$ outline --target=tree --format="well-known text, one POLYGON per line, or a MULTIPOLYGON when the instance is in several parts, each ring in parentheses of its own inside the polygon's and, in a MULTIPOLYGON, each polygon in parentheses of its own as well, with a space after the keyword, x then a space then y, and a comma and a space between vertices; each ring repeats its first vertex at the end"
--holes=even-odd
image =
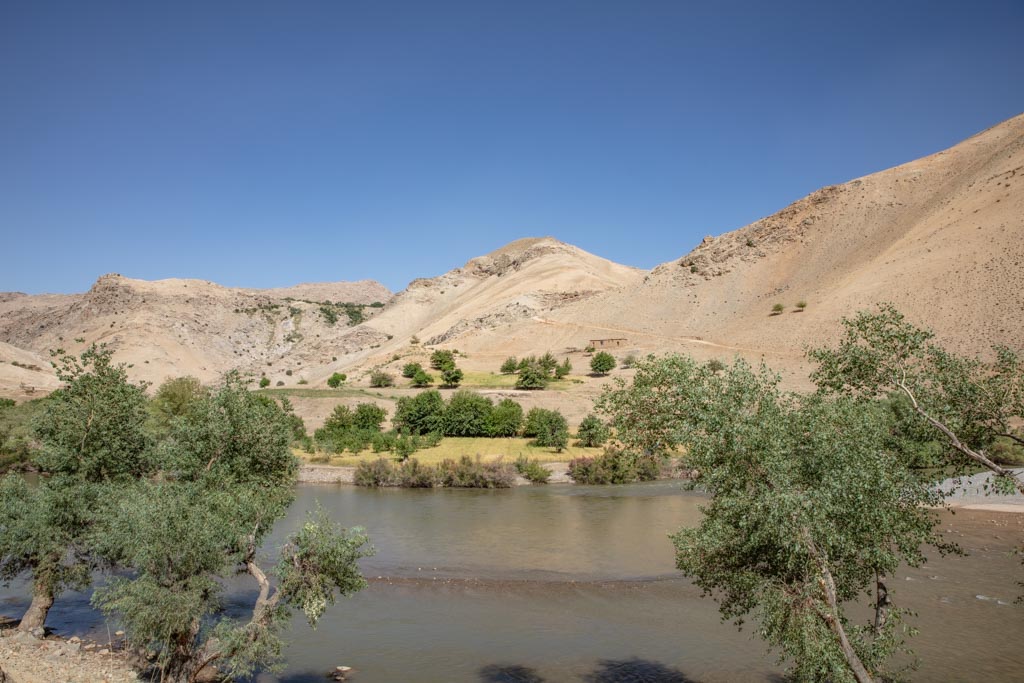
POLYGON ((809 352, 808 357, 820 364, 811 377, 823 392, 878 399, 896 390, 906 397, 917 416, 947 444, 950 459, 961 468, 969 462, 984 467, 996 474, 995 484, 1000 490, 1024 492, 1024 481, 992 460, 986 452, 999 437, 1024 444, 1024 438, 1013 431, 1014 423, 1024 419, 1024 359, 1006 347, 994 347, 992 362, 955 355, 933 342, 934 332, 914 326, 891 304, 883 304, 874 312, 863 312, 843 321, 844 335, 835 349, 819 348, 809 352))
POLYGON ((603 351, 597 353, 592 357, 590 365, 592 372, 599 375, 605 375, 616 367, 616 363, 615 358, 609 353, 603 351))
POLYGON ((441 375, 442 381, 444 386, 454 388, 459 386, 464 376, 463 371, 453 365, 454 364, 441 369, 441 375))
POLYGON ((352 417, 352 426, 356 429, 376 431, 381 431, 381 426, 387 415, 387 410, 373 403, 364 402, 357 405, 352 417))
POLYGON ((265 376, 261 377, 258 384, 260 388, 265 388, 270 386, 270 379, 265 376))
POLYGON ((444 411, 442 422, 444 436, 488 436, 489 428, 493 406, 492 401, 488 398, 467 390, 460 390, 452 395, 444 411))
POLYGON ((415 377, 417 373, 422 371, 423 369, 420 363, 415 362, 411 362, 404 365, 402 369, 402 376, 406 378, 411 378, 415 377))
POLYGON ((106 613, 119 615, 136 642, 153 652, 163 681, 192 682, 207 666, 216 665, 227 678, 245 677, 280 660, 281 632, 287 625, 291 606, 302 609, 312 625, 337 594, 347 595, 364 585, 355 562, 367 553, 365 535, 336 527, 321 515, 310 518, 282 549, 276 591, 257 560, 257 549, 292 501, 297 462, 289 449, 290 423, 275 402, 247 391, 237 377, 229 375, 222 387, 185 419, 177 421, 169 438, 159 448, 161 469, 176 476, 143 481, 127 486, 117 502, 105 510, 94 540, 96 552, 110 563, 130 569, 93 593, 93 603, 106 613), (227 618, 221 601, 221 577, 240 568, 252 579, 257 590, 249 620, 240 622, 227 618))
POLYGON ((569 375, 572 370, 572 365, 568 357, 564 359, 563 363, 557 366, 555 370, 555 379, 562 379, 569 375))
POLYGON ((370 380, 370 386, 376 388, 390 387, 394 385, 394 377, 390 374, 380 370, 376 370, 371 373, 370 380))
POLYGON ((408 434, 419 435, 441 431, 443 415, 445 411, 445 405, 440 393, 436 390, 429 390, 420 393, 413 397, 404 396, 399 398, 396 403, 393 425, 396 430, 408 434))
POLYGON ((89 549, 89 536, 96 520, 99 502, 117 498, 115 488, 154 472, 153 443, 145 426, 149 417, 145 386, 129 383, 125 366, 113 364, 111 350, 94 345, 77 357, 54 351, 56 373, 65 386, 51 394, 33 429, 42 446, 34 462, 46 478, 36 489, 27 489, 16 475, 6 475, 0 494, 0 580, 7 581, 27 571, 31 577, 33 599, 18 628, 29 631, 42 628, 56 597, 66 589, 84 589, 90 584, 90 571, 95 565, 89 549))
POLYGON ((782 303, 774 303, 771 310, 771 315, 778 315, 783 312, 785 307, 782 303))
POLYGON ((607 440, 609 436, 609 429, 599 418, 592 414, 585 417, 581 423, 577 431, 578 445, 586 447, 598 447, 603 445, 607 440))
POLYGON ((537 408, 532 408, 527 414, 523 431, 524 436, 534 438, 534 445, 553 448, 560 453, 568 444, 569 435, 567 422, 562 414, 556 410, 537 408))
POLYGON ((554 374, 558 365, 556 358, 549 352, 547 352, 539 358, 537 362, 543 370, 549 377, 554 374))
POLYGON ((549 378, 547 374, 539 364, 535 361, 524 366, 521 360, 515 387, 519 389, 534 390, 546 388, 549 378))
POLYGON ((489 419, 488 434, 492 437, 513 437, 517 435, 522 427, 524 414, 521 406, 513 400, 505 398, 495 405, 489 419))
POLYGON ((431 369, 440 370, 450 366, 454 366, 455 362, 453 351, 445 349, 437 349, 432 354, 430 360, 431 369))
POLYGON ((503 362, 500 368, 500 374, 512 374, 517 371, 518 363, 517 359, 513 356, 510 356, 503 362))
POLYGON ((936 513, 928 507, 942 504, 941 495, 885 448, 890 426, 878 404, 838 397, 789 395, 778 389, 779 378, 764 368, 756 372, 740 360, 720 374, 687 358, 674 356, 640 362, 633 387, 620 383, 602 396, 602 407, 616 416, 620 439, 631 448, 683 444, 687 450, 687 462, 699 472, 696 482, 712 496, 699 527, 681 529, 673 538, 678 568, 719 601, 722 615, 739 623, 752 614, 760 623, 759 634, 793 664, 794 679, 875 682, 885 676, 884 661, 902 646, 898 628, 903 611, 891 605, 883 580, 903 562, 915 567, 923 563, 922 544, 953 551, 934 531, 936 513), (875 594, 875 619, 867 624, 854 624, 844 607, 871 588, 875 594))
POLYGON ((421 388, 428 386, 433 383, 433 377, 421 368, 416 372, 412 378, 412 386, 421 388))
POLYGON ((327 385, 331 388, 339 388, 347 379, 347 375, 343 373, 335 372, 327 379, 327 385))
MULTIPOLYGON (((167 380, 159 388, 149 403, 150 421, 150 427, 158 438, 167 434, 170 428, 171 421, 185 415, 190 411, 197 401, 205 397, 209 392, 196 377, 187 376, 167 380)), ((268 378, 263 377, 258 384, 263 389, 271 383, 268 378)))

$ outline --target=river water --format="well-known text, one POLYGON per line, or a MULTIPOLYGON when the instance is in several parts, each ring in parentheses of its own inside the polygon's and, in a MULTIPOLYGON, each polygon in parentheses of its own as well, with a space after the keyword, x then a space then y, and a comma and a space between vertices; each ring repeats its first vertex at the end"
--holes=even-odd
MULTIPOLYGON (((341 664, 355 668, 354 682, 589 682, 779 681, 784 670, 746 626, 742 632, 719 619, 716 604, 675 573, 669 533, 699 520, 702 497, 670 481, 620 487, 536 486, 497 491, 459 490, 371 490, 345 486, 299 486, 295 505, 267 543, 268 556, 318 502, 330 516, 348 526, 363 525, 377 551, 362 564, 370 588, 329 608, 315 632, 296 614, 282 674, 260 674, 258 683, 323 681, 326 672, 341 664)), ((920 634, 911 641, 923 664, 910 678, 921 681, 1020 681, 1024 675, 1024 606, 1013 606, 1024 570, 1010 551, 1024 538, 1024 515, 963 511, 943 514, 943 530, 969 552, 968 557, 931 558, 926 567, 903 571, 889 581, 895 603, 914 609, 920 634)), ((68 594, 55 607, 48 625, 62 635, 79 634, 105 639, 107 625, 89 609, 85 595, 68 594)), ((26 604, 18 584, 0 593, 0 613, 15 614, 26 604)), ((243 581, 229 593, 229 608, 241 614, 255 596, 243 581)))

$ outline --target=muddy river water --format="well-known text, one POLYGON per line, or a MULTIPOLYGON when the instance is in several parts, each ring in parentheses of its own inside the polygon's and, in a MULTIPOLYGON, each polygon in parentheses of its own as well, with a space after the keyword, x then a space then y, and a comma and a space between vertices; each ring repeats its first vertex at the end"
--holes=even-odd
MULTIPOLYGON (((779 681, 783 669, 746 626, 742 632, 719 619, 716 604, 675 572, 669 533, 699 520, 702 497, 670 481, 621 487, 537 486, 498 491, 450 490, 370 490, 344 486, 300 486, 289 516, 278 525, 266 548, 277 546, 317 502, 334 518, 349 526, 364 526, 377 552, 362 563, 370 588, 331 607, 314 632, 297 614, 290 632, 284 672, 258 676, 259 683, 320 681, 337 665, 352 666, 356 683, 439 682, 779 681)), ((922 664, 909 678, 921 681, 1018 681, 1024 679, 1024 606, 1013 604, 1024 569, 1011 551, 1024 537, 1024 514, 964 511, 942 514, 942 529, 970 553, 965 557, 932 557, 925 567, 903 571, 889 581, 895 603, 917 611, 911 623, 921 631, 911 642, 922 664)), ((87 596, 68 594, 56 606, 48 623, 58 634, 105 636, 108 625, 88 607, 87 596)), ((18 584, 0 592, 0 613, 16 614, 25 604, 18 584)), ((232 612, 251 602, 252 595, 243 581, 228 594, 232 612)))

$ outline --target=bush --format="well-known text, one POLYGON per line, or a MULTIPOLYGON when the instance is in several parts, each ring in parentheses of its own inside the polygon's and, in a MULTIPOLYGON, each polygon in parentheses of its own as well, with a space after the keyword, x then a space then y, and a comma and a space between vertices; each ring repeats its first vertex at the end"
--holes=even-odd
POLYGON ((558 365, 555 369, 554 373, 556 379, 562 379, 570 374, 572 370, 572 365, 569 359, 565 358, 562 364, 558 365))
POLYGON ((501 462, 483 463, 478 456, 475 460, 464 455, 459 461, 446 460, 434 467, 420 464, 414 457, 397 466, 384 458, 358 463, 354 477, 354 483, 359 486, 374 487, 399 486, 413 488, 428 488, 438 486, 461 488, 507 488, 511 486, 515 477, 514 468, 501 462))
POLYGON ((473 437, 489 435, 489 427, 494 406, 490 399, 473 392, 465 390, 460 390, 451 397, 444 411, 442 426, 442 430, 445 436, 460 436, 473 437))
POLYGON ((410 434, 423 434, 442 430, 442 420, 445 410, 445 404, 439 392, 435 390, 427 390, 413 397, 401 397, 397 400, 393 424, 396 430, 410 434))
POLYGON ((458 387, 464 376, 463 371, 452 365, 441 369, 441 375, 442 381, 444 386, 452 388, 458 387))
POLYGON ((454 488, 510 488, 515 481, 515 472, 513 466, 500 462, 483 463, 478 455, 475 460, 463 455, 459 461, 445 460, 438 466, 439 479, 442 485, 454 488))
POLYGON ((358 453, 370 447, 379 433, 381 425, 386 416, 386 411, 373 403, 360 403, 354 411, 343 405, 337 405, 322 427, 313 432, 315 440, 328 452, 339 453, 347 450, 353 453, 358 453))
POLYGON ((784 305, 781 303, 776 303, 772 306, 771 313, 773 315, 777 315, 781 314, 784 310, 784 305))
POLYGON ((583 457, 571 460, 568 466, 568 474, 576 483, 601 485, 620 484, 657 479, 661 472, 661 462, 655 455, 635 456, 618 449, 609 448, 600 456, 595 458, 583 457))
POLYGON ((602 351, 597 353, 592 357, 590 365, 592 372, 601 375, 605 375, 616 367, 616 363, 615 359, 611 354, 602 351))
POLYGON ((694 264, 690 266, 690 272, 695 274, 699 272, 698 265, 694 264))
POLYGON ((370 382, 370 386, 376 388, 390 387, 394 385, 394 377, 390 374, 379 370, 371 372, 370 382))
POLYGON ((438 371, 450 366, 454 366, 455 362, 453 350, 438 349, 433 352, 430 359, 430 367, 438 371))
POLYGON ((549 379, 548 375, 536 361, 529 363, 524 366, 521 360, 519 368, 518 377, 515 386, 518 389, 533 390, 544 389, 548 385, 549 379))
POLYGON ((518 363, 517 359, 513 356, 510 356, 503 362, 500 368, 500 374, 512 374, 517 371, 518 363))
POLYGON ((297 383, 299 385, 306 385, 308 384, 308 380, 304 378, 300 378, 297 383))
POLYGON ((525 456, 519 456, 515 462, 515 467, 518 473, 532 483, 547 483, 551 475, 551 471, 546 468, 536 459, 530 459, 525 456))
POLYGON ((331 388, 338 388, 343 383, 347 380, 347 374, 335 372, 329 377, 327 381, 327 385, 331 388))
POLYGON ((433 377, 421 368, 412 376, 412 386, 420 388, 427 387, 433 383, 433 377))
POLYGON ((711 372, 716 374, 720 372, 725 369, 726 365, 722 361, 718 359, 712 359, 705 364, 706 366, 711 372))
POLYGON ((798 310, 799 311, 803 311, 807 306, 807 302, 803 300, 796 302, 796 306, 798 310))
POLYGON ((269 378, 265 377, 262 377, 259 381, 259 386, 260 388, 264 388, 269 387, 271 382, 269 378))
POLYGON ((511 399, 505 398, 495 406, 490 415, 488 429, 489 437, 513 437, 517 435, 522 427, 524 414, 521 406, 511 399))
POLYGON ((275 386, 280 387, 285 385, 285 382, 281 380, 278 380, 275 385, 275 386))
POLYGON ((438 469, 434 467, 422 465, 414 458, 403 461, 398 470, 399 485, 405 488, 433 488, 439 484, 439 478, 438 469))
POLYGON ((287 369, 285 373, 289 377, 293 375, 293 371, 291 369, 287 369))
POLYGON ((610 434, 610 430, 600 419, 593 415, 588 415, 580 424, 577 434, 578 441, 578 445, 586 447, 595 447, 602 446, 607 440, 610 434))
POLYGON ((524 436, 534 438, 533 445, 553 448, 560 453, 568 444, 569 435, 567 422, 563 415, 556 410, 537 408, 532 408, 527 415, 524 430, 524 436))
POLYGON ((414 378, 418 372, 422 372, 424 370, 419 362, 410 362, 403 366, 401 375, 406 378, 414 378))
POLYGON ((397 486, 399 482, 397 471, 393 464, 382 457, 376 460, 359 462, 354 473, 354 482, 356 486, 371 487, 397 486))
POLYGON ((634 367, 637 361, 637 358, 635 354, 629 354, 622 360, 621 367, 624 369, 630 369, 634 367))
POLYGON ((595 349, 594 345, 589 345, 584 348, 585 353, 594 353, 595 349))

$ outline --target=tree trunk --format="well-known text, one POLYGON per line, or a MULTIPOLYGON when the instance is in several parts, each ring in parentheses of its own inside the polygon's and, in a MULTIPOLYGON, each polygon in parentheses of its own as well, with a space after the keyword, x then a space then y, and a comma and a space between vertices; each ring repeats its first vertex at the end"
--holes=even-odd
POLYGON ((825 563, 818 561, 822 575, 820 582, 824 590, 829 606, 829 611, 822 614, 823 619, 839 641, 840 647, 844 657, 858 683, 878 683, 862 663, 848 638, 839 616, 837 593, 832 575, 825 563))
POLYGON ((881 577, 876 576, 876 588, 875 621, 874 626, 876 638, 881 634, 887 622, 892 602, 888 595, 887 586, 881 581, 881 577))
POLYGON ((37 588, 33 589, 33 597, 30 606, 22 618, 18 628, 20 630, 29 632, 35 629, 43 627, 49 611, 54 603, 55 598, 52 592, 49 588, 37 588))

